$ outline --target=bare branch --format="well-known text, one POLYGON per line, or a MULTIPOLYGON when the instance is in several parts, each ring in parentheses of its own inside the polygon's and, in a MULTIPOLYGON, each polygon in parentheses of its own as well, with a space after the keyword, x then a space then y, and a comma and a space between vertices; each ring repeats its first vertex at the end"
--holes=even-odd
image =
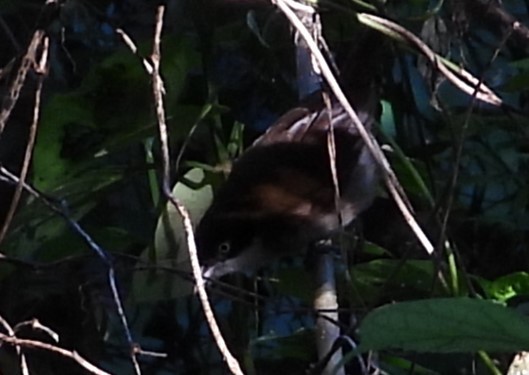
MULTIPOLYGON (((104 263, 108 270, 107 274, 108 284, 111 290, 112 296, 117 308, 117 312, 124 329, 127 340, 129 344, 131 357, 136 373, 141 375, 141 371, 137 359, 138 349, 137 351, 138 344, 134 342, 123 307, 115 275, 115 270, 110 255, 94 241, 92 237, 83 229, 79 223, 70 217, 64 205, 58 206, 51 202, 50 198, 46 197, 41 193, 26 183, 22 183, 23 188, 32 195, 43 203, 54 212, 63 217, 76 234, 80 236, 87 245, 104 263)), ((20 183, 20 178, 15 175, 5 168, 0 166, 0 173, 11 181, 18 184, 20 183)))
POLYGON ((33 37, 22 60, 16 75, 9 89, 8 94, 4 97, 0 113, 0 137, 2 133, 13 109, 20 95, 21 90, 25 82, 28 73, 31 67, 37 65, 37 53, 42 44, 45 35, 45 31, 38 29, 33 35, 33 37))
POLYGON ((366 25, 388 34, 395 36, 402 41, 405 41, 414 46, 428 59, 433 66, 437 69, 453 84, 462 91, 471 96, 475 95, 477 99, 489 104, 496 106, 500 106, 504 103, 495 93, 478 79, 464 69, 441 57, 429 48, 425 43, 412 33, 403 27, 387 19, 373 15, 363 13, 358 15, 358 20, 366 25))
POLYGON ((160 6, 157 11, 153 50, 151 58, 153 66, 152 79, 152 84, 161 143, 163 163, 163 190, 165 195, 174 206, 183 219, 183 223, 194 277, 195 278, 197 291, 209 326, 218 347, 224 357, 231 372, 235 374, 243 374, 238 362, 229 350, 218 326, 205 289, 205 285, 198 259, 197 252, 192 223, 189 214, 187 210, 172 194, 169 187, 170 182, 169 151, 167 129, 163 99, 164 86, 159 72, 161 55, 160 48, 161 33, 163 24, 164 7, 160 6))
POLYGON ((346 98, 324 57, 318 47, 316 43, 294 12, 285 4, 284 0, 270 0, 276 4, 287 17, 291 23, 305 40, 315 58, 320 66, 323 75, 337 99, 347 112, 373 157, 381 169, 384 180, 389 191, 400 210, 405 220, 411 228, 420 242, 426 250, 428 254, 432 254, 434 250, 433 246, 418 224, 409 207, 408 201, 395 175, 391 169, 389 163, 383 154, 378 144, 371 134, 367 131, 346 98))
POLYGON ((129 48, 133 54, 139 58, 148 74, 152 76, 152 72, 153 68, 151 63, 140 55, 138 50, 135 44, 130 36, 123 30, 119 28, 117 30, 116 28, 116 33, 121 37, 123 41, 129 48))
POLYGON ((64 357, 72 359, 89 372, 96 375, 111 375, 111 374, 102 370, 85 359, 75 351, 70 351, 54 345, 33 340, 23 339, 0 333, 0 341, 7 344, 18 347, 22 347, 30 349, 36 349, 48 351, 64 356, 64 357))
POLYGON ((32 329, 46 333, 51 339, 57 343, 59 342, 59 335, 54 331, 50 328, 41 324, 38 320, 39 319, 32 319, 32 320, 21 322, 16 325, 14 329, 15 332, 20 330, 20 328, 28 326, 32 329))
MULTIPOLYGON (((29 370, 27 365, 27 361, 24 353, 21 351, 20 346, 16 346, 15 349, 20 358, 20 364, 22 372, 23 375, 29 375, 29 370)), ((10 336, 15 336, 15 331, 5 319, 1 316, 0 317, 0 325, 2 325, 10 336)))
POLYGON ((35 95, 35 100, 33 110, 33 117, 30 129, 22 166, 20 173, 20 178, 17 185, 2 227, 0 231, 0 243, 3 241, 7 233, 17 208, 23 188, 23 184, 26 179, 33 153, 33 150, 36 138, 38 124, 40 116, 40 112, 42 91, 44 81, 47 75, 48 58, 49 48, 49 38, 44 36, 43 40, 42 51, 38 66, 35 61, 34 70, 39 73, 35 95))

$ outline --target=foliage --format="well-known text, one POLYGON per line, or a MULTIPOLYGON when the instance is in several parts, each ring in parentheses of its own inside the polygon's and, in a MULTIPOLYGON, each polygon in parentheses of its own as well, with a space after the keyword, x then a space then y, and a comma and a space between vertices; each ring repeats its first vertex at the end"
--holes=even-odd
MULTIPOLYGON (((529 39, 523 33, 529 16, 525 2, 514 0, 486 9, 481 1, 321 1, 325 37, 338 60, 366 29, 357 20, 357 12, 369 12, 389 18, 418 35, 438 54, 473 73, 505 100, 502 109, 481 103, 450 85, 411 45, 383 36, 380 66, 365 69, 379 69, 383 111, 376 135, 416 210, 417 218, 437 247, 436 257, 427 257, 382 187, 375 204, 343 238, 352 263, 337 262, 342 325, 346 335, 360 346, 356 349, 345 346, 348 372, 358 371, 359 356, 375 350, 380 354, 374 365, 390 374, 429 374, 506 373, 513 353, 529 349, 527 312, 529 251, 527 238, 529 202, 527 88, 529 39), (521 29, 511 29, 498 13, 521 21, 521 29)), ((144 374, 225 373, 225 365, 212 339, 193 291, 180 219, 160 195, 161 162, 150 80, 140 60, 151 51, 155 3, 129 0, 63 1, 48 21, 41 13, 42 2, 31 0, 4 0, 0 2, 0 64, 7 67, 10 60, 22 56, 36 24, 44 23, 51 42, 50 64, 29 181, 91 235, 92 239, 111 256, 133 339, 143 350, 167 353, 167 357, 139 356, 144 374), (133 55, 114 30, 121 27, 139 45, 139 56, 133 55)), ((162 44, 162 71, 170 139, 173 193, 189 207, 196 222, 229 171, 229 165, 253 139, 296 101, 294 52, 287 23, 266 1, 171 1, 166 18, 162 44)), ((129 348, 106 277, 108 268, 67 221, 31 194, 24 194, 0 251, 0 316, 13 325, 34 318, 59 333, 61 347, 73 349, 106 371, 122 374, 132 373, 129 348)), ((264 271, 256 281, 237 275, 226 278, 227 285, 211 285, 209 289, 225 337, 248 373, 266 374, 278 371, 303 374, 315 360, 311 300, 313 287, 302 258, 285 260, 264 271)), ((27 142, 35 92, 33 73, 0 137, 0 164, 18 174, 27 142)), ((78 366, 49 353, 28 351, 29 367, 35 373, 82 373, 78 366)), ((20 373, 17 353, 5 344, 0 347, 0 373, 20 373)), ((14 190, 2 179, 0 183, 0 213, 4 218, 14 190)), ((19 59, 12 69, 0 72, 2 96, 7 96, 19 59)), ((49 336, 25 327, 16 335, 48 342, 49 336)))

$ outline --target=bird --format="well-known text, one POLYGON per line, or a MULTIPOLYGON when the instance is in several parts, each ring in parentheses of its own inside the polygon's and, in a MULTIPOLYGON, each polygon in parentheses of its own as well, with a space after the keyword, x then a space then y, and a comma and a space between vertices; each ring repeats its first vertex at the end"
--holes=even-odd
MULTIPOLYGON (((286 112, 233 163, 232 170, 225 182, 219 189, 196 229, 197 250, 204 277, 211 279, 217 279, 227 274, 238 272, 252 274, 263 266, 283 257, 305 252, 311 245, 328 238, 350 223, 371 204, 376 194, 378 175, 376 164, 345 109, 334 97, 325 101, 323 92, 317 92, 303 103, 286 112), (328 139, 330 123, 334 133, 336 156, 333 162, 329 156, 328 139), (331 166, 335 162, 340 195, 337 201, 331 166)), ((363 89, 350 97, 353 107, 367 130, 371 129, 380 108, 375 88, 363 89)))

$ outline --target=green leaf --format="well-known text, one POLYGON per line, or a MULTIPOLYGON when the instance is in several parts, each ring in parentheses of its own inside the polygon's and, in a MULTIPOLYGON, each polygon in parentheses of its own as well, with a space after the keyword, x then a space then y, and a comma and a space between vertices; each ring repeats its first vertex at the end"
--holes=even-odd
POLYGON ((352 280, 353 288, 347 288, 348 291, 354 290, 353 298, 360 296, 362 302, 370 304, 376 304, 388 299, 395 300, 402 300, 413 299, 432 296, 432 294, 440 296, 447 296, 438 283, 434 284, 435 274, 435 268, 432 261, 426 260, 405 261, 398 260, 382 259, 356 265, 350 271, 352 280), (433 290, 431 286, 436 286, 433 290))
MULTIPOLYGON (((191 268, 182 219, 172 204, 168 202, 160 215, 155 232, 153 251, 146 250, 142 255, 143 261, 150 261, 153 271, 136 273, 133 279, 133 297, 136 302, 144 302, 175 298, 187 295, 193 291, 193 284, 182 278, 163 270, 155 270, 156 266, 169 268, 179 272, 185 272, 191 275, 191 268)), ((197 223, 210 205, 212 198, 212 190, 211 185, 204 185, 205 175, 203 169, 195 168, 186 173, 183 179, 202 187, 195 189, 191 188, 181 182, 177 183, 173 189, 172 193, 189 211, 193 224, 197 223)))
POLYGON ((34 182, 37 188, 45 191, 49 191, 62 181, 65 175, 70 172, 74 162, 60 156, 66 127, 70 124, 77 124, 80 126, 92 127, 93 123, 92 112, 90 107, 82 97, 76 94, 67 94, 63 95, 55 95, 44 109, 41 123, 37 139, 34 153, 33 164, 34 182))
MULTIPOLYGON (((152 108, 152 93, 148 75, 137 58, 128 49, 123 48, 93 67, 83 80, 80 87, 67 93, 54 95, 44 109, 35 148, 34 163, 34 181, 37 188, 48 192, 93 161, 100 155, 108 152, 110 148, 128 147, 156 134, 156 130, 152 108)), ((165 102, 172 140, 184 138, 202 111, 201 106, 178 105, 178 100, 184 86, 189 71, 200 65, 198 56, 190 41, 184 38, 168 38, 163 40, 164 54, 162 66, 166 88, 165 102)))
POLYGON ((529 320, 515 311, 489 301, 464 298, 446 298, 397 303, 392 305, 387 305, 375 310, 365 317, 360 326, 361 344, 361 350, 401 349, 409 351, 447 353, 452 352, 473 352, 482 350, 500 352, 520 351, 529 349, 529 320))
POLYGON ((483 279, 479 279, 480 284, 487 294, 489 298, 501 302, 505 302, 514 297, 522 295, 529 295, 529 274, 525 272, 519 272, 503 276, 491 282, 483 279))
POLYGON ((437 372, 422 366, 416 360, 410 360, 403 358, 381 354, 379 359, 380 363, 380 367, 385 373, 393 375, 409 375, 411 372, 415 375, 439 375, 439 372, 437 372))

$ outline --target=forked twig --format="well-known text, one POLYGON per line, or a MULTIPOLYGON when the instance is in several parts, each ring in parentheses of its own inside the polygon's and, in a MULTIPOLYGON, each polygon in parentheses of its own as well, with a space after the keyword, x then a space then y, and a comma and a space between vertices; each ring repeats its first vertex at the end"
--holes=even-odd
MULTIPOLYGON (((20 346, 16 345, 15 348, 17 354, 20 358, 20 364, 22 372, 22 375, 29 375, 29 371, 26 358, 22 350, 21 350, 20 346)), ((14 337, 15 335, 15 331, 7 321, 1 316, 0 317, 0 325, 3 326, 6 331, 7 331, 8 335, 14 337)))
POLYGON ((76 362, 90 373, 97 375, 111 375, 111 374, 100 369, 96 366, 85 359, 75 351, 70 351, 60 347, 50 344, 34 340, 24 339, 17 338, 17 337, 0 333, 0 342, 19 347, 44 350, 52 352, 74 360, 76 362))

